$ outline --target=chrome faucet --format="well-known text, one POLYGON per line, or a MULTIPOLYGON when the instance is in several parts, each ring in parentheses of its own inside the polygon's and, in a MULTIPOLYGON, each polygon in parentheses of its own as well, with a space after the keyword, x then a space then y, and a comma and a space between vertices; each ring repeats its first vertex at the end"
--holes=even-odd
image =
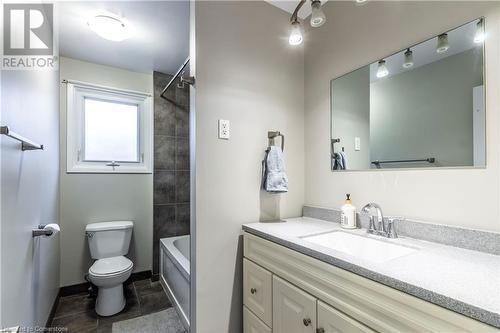
POLYGON ((387 229, 385 222, 382 210, 378 204, 374 203, 369 203, 362 208, 361 212, 362 214, 369 215, 370 221, 369 227, 367 231, 369 233, 378 235, 389 238, 396 238, 398 237, 394 226, 395 218, 389 218, 388 220, 387 229), (376 209, 377 219, 377 224, 376 226, 374 216, 370 214, 371 209, 376 209))

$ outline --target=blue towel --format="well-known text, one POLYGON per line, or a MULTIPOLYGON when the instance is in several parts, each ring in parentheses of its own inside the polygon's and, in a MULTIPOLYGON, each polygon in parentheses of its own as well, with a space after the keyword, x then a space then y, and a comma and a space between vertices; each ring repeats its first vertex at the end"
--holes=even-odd
POLYGON ((288 192, 288 180, 284 165, 283 153, 279 147, 276 146, 272 146, 266 151, 266 155, 262 163, 263 170, 262 175, 262 187, 265 191, 275 193, 279 193, 288 192))

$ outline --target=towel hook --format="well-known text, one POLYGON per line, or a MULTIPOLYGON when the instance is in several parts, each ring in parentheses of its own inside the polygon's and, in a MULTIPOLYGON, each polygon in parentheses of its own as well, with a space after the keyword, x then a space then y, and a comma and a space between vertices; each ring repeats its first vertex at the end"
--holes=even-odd
POLYGON ((281 150, 284 151, 284 140, 285 142, 284 134, 283 134, 278 131, 268 131, 269 146, 275 145, 274 144, 274 139, 277 137, 281 137, 281 150))

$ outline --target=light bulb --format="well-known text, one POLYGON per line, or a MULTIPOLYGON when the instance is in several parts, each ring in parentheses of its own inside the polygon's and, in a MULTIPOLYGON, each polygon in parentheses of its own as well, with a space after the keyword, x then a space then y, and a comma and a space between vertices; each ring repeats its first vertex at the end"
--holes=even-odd
POLYGON ((480 19, 476 26, 476 30, 474 38, 474 42, 477 43, 483 43, 486 37, 484 29, 484 20, 482 19, 480 19))
POLYGON ((438 36, 438 40, 436 50, 436 52, 440 54, 446 52, 449 48, 448 37, 449 36, 445 33, 438 36))
POLYGON ((289 38, 289 44, 292 45, 299 45, 301 44, 303 40, 302 31, 300 24, 298 21, 293 21, 291 25, 291 30, 289 38))
POLYGON ((413 56, 413 51, 412 51, 408 48, 404 54, 404 60, 403 67, 407 69, 412 67, 414 65, 413 56))
POLYGON ((386 77, 389 73, 389 72, 385 64, 385 60, 380 60, 378 63, 378 67, 377 72, 376 74, 377 78, 381 78, 386 77))
POLYGON ((326 21, 326 17, 321 7, 321 3, 320 0, 313 0, 311 4, 312 12, 311 16, 310 23, 312 27, 319 27, 323 25, 326 21))
POLYGON ((127 29, 124 23, 120 19, 116 18, 106 15, 97 15, 90 19, 87 24, 88 24, 89 28, 102 38, 113 41, 122 41, 130 37, 129 31, 127 29))

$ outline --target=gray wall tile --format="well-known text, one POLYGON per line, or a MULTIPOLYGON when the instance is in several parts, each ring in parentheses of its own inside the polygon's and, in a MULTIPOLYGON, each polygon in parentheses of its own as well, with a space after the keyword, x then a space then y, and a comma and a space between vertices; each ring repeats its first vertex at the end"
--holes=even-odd
POLYGON ((155 171, 154 174, 154 181, 153 179, 154 189, 153 197, 154 204, 172 204, 176 202, 175 190, 176 184, 175 171, 155 171))
POLYGON ((175 137, 171 137, 160 135, 154 135, 154 170, 175 170, 176 141, 175 137))

